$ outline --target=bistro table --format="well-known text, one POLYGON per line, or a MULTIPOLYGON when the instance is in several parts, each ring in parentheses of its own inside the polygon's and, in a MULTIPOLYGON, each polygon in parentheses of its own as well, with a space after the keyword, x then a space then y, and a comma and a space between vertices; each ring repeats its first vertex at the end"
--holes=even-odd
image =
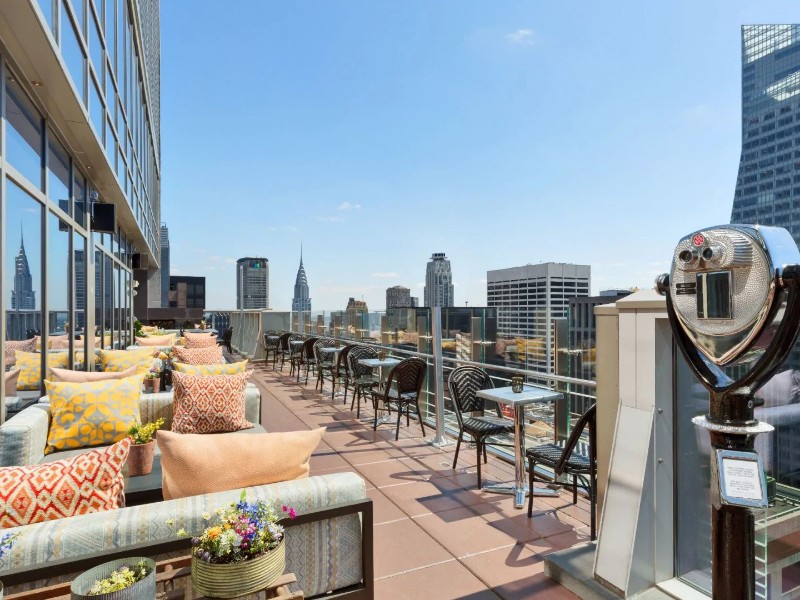
MULTIPOLYGON (((525 385, 522 392, 514 393, 511 387, 506 387, 480 390, 475 393, 478 397, 511 407, 514 413, 514 427, 515 481, 513 485, 488 484, 483 487, 484 490, 492 492, 510 494, 515 496, 515 506, 518 510, 523 507, 528 493, 528 485, 525 468, 525 406, 536 403, 554 402, 563 398, 563 394, 547 388, 525 385)), ((537 496, 558 496, 558 490, 545 488, 534 488, 533 494, 537 496)))
MULTIPOLYGON (((379 388, 383 388, 384 382, 383 371, 384 367, 393 367, 401 362, 399 359, 391 358, 377 359, 379 358, 367 358, 359 360, 359 364, 373 368, 378 368, 379 372, 379 388)), ((390 415, 386 414, 378 419, 378 424, 384 424, 390 422, 390 415)))

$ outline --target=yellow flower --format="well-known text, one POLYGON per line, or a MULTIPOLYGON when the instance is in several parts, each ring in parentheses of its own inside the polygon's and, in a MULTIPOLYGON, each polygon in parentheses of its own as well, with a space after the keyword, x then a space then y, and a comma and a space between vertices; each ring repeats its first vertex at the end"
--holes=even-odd
POLYGON ((222 530, 219 526, 208 529, 207 532, 208 538, 211 540, 215 539, 221 534, 222 530))

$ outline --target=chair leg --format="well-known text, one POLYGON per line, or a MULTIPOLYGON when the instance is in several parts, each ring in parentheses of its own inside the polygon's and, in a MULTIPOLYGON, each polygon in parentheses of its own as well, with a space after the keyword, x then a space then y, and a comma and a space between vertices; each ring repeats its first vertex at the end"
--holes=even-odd
POLYGON ((461 441, 462 443, 463 430, 460 430, 455 451, 454 459, 452 468, 455 469, 456 467, 461 441))
POLYGON ((589 489, 590 501, 590 529, 591 539, 593 542, 596 538, 596 518, 595 514, 596 510, 596 501, 595 486, 593 481, 589 489))
POLYGON ((344 393, 343 404, 345 404, 346 406, 347 394, 348 394, 349 382, 347 378, 345 377, 344 389, 344 393))
POLYGON ((406 409, 407 427, 411 426, 410 425, 410 403, 409 403, 407 404, 406 405, 406 409))
POLYGON ((483 447, 483 459, 485 464, 488 462, 487 457, 487 455, 486 444, 484 440, 483 447))
POLYGON ((481 489, 482 485, 481 470, 481 450, 482 440, 479 438, 475 438, 477 453, 477 477, 478 489, 481 489))
POLYGON ((334 400, 335 391, 336 387, 336 378, 335 374, 332 370, 331 373, 331 400, 334 400))
POLYGON ((577 504, 577 478, 574 474, 572 477, 573 485, 573 504, 577 504))
MULTIPOLYGON (((425 437, 425 433, 424 424, 421 416, 420 407, 419 409, 418 399, 415 403, 417 412, 418 419, 421 427, 423 437, 424 435, 425 437)), ((410 409, 410 404, 409 406, 409 411, 410 409)))
POLYGON ((373 430, 375 431, 377 430, 378 412, 378 402, 374 396, 372 398, 373 405, 374 421, 373 430))
MULTIPOLYGON (((395 440, 398 441, 399 437, 399 433, 401 422, 403 410, 402 409, 402 404, 398 404, 398 416, 396 428, 396 435, 395 440)), ((410 405, 405 405, 407 406, 406 410, 408 411, 410 409, 410 405)))
POLYGON ((527 514, 528 518, 532 518, 533 497, 534 481, 534 466, 533 461, 529 461, 529 487, 528 510, 527 514))

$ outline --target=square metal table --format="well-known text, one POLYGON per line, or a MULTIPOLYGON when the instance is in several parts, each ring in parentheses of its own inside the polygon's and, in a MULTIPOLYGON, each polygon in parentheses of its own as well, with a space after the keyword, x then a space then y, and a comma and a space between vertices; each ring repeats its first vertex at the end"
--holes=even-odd
MULTIPOLYGON (((359 364, 370 367, 379 369, 379 388, 383 388, 384 382, 383 371, 384 367, 393 367, 401 362, 399 359, 391 358, 380 359, 376 358, 359 359, 359 364)), ((390 416, 387 414, 377 419, 377 424, 384 424, 390 422, 390 416)))
MULTIPOLYGON (((484 490, 492 492, 510 494, 515 496, 515 507, 519 509, 524 506, 528 490, 525 466, 525 431, 524 412, 525 406, 536 403, 554 402, 563 398, 563 394, 547 388, 525 385, 522 392, 514 393, 511 387, 506 387, 480 390, 476 393, 478 397, 512 407, 514 414, 514 427, 515 481, 513 485, 505 485, 489 484, 484 486, 484 490)), ((549 496, 557 496, 559 491, 546 488, 534 488, 534 495, 549 496)))

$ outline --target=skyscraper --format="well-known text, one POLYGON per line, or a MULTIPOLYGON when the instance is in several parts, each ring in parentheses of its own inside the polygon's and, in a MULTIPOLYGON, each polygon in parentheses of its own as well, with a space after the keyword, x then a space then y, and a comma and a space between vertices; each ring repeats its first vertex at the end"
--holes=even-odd
POLYGON ((160 303, 161 307, 170 307, 169 297, 170 285, 170 251, 169 230, 165 223, 162 223, 160 230, 160 253, 161 257, 160 268, 160 303))
POLYGON ((386 309, 412 307, 412 301, 409 288, 398 285, 386 289, 386 309))
POLYGON ((589 296, 589 287, 591 272, 590 266, 551 262, 487 271, 487 306, 497 307, 498 317, 497 336, 516 343, 517 362, 532 370, 552 373, 554 365, 554 343, 553 328, 554 320, 566 317, 570 298, 589 296))
POLYGON ((261 257, 246 257, 237 260, 237 309, 269 309, 269 270, 268 259, 261 257))
POLYGON ((292 301, 292 311, 311 311, 311 299, 309 296, 309 288, 306 274, 303 263, 302 249, 301 248, 300 262, 294 287, 294 295, 292 301))
POLYGON ((742 147, 731 220, 735 223, 754 223, 784 227, 792 234, 796 242, 800 239, 800 149, 792 149, 796 136, 800 136, 800 25, 744 25, 742 29, 742 147))
POLYGON ((32 277, 24 245, 24 239, 22 231, 20 231, 21 238, 19 251, 15 259, 15 268, 14 283, 12 291, 11 304, 11 309, 30 310, 35 310, 35 293, 32 286, 32 277))
POLYGON ((424 292, 424 301, 425 307, 432 307, 436 306, 445 307, 450 307, 454 306, 454 288, 452 280, 451 265, 449 260, 444 253, 434 253, 427 264, 426 273, 426 278, 424 292))

